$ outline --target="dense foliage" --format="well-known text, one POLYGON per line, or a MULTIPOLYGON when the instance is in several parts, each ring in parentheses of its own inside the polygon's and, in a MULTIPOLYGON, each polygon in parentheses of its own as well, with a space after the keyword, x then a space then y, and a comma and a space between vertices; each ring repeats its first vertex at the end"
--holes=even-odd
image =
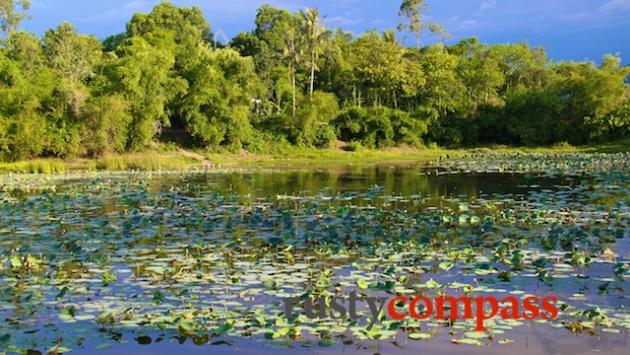
POLYGON ((424 20, 425 1, 402 1, 400 30, 413 35, 418 45, 410 49, 399 43, 396 31, 369 32, 357 37, 341 31, 328 30, 314 8, 295 13, 264 5, 258 11, 253 32, 239 34, 226 46, 215 41, 208 22, 198 8, 181 8, 166 2, 156 6, 151 13, 133 15, 125 32, 103 40, 79 34, 71 24, 63 23, 40 37, 16 29, 29 6, 28 1, 1 0, 0 26, 5 35, 0 48, 0 159, 12 160, 43 156, 65 157, 86 156, 147 149, 155 140, 174 141, 189 147, 259 151, 279 143, 327 148, 340 139, 355 146, 380 147, 434 143, 451 146, 495 143, 537 145, 565 142, 579 144, 630 136, 630 90, 625 82, 630 71, 617 56, 605 56, 599 66, 591 62, 551 62, 542 49, 522 44, 484 45, 473 37, 449 46, 438 44, 421 47, 422 34, 427 31, 444 39, 449 35, 438 25, 424 20))

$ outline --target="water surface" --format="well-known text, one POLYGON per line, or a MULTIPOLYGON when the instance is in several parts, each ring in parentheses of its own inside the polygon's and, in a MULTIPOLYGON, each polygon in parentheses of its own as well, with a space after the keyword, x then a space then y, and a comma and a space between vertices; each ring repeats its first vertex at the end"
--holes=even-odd
POLYGON ((81 353, 176 353, 185 352, 242 353, 433 353, 558 353, 627 353, 630 324, 628 281, 629 219, 628 196, 628 156, 570 156, 555 160, 542 157, 500 157, 418 164, 334 167, 329 169, 277 169, 187 173, 88 173, 57 176, 0 176, 0 248, 2 255, 0 273, 0 348, 81 353), (483 337, 471 335, 471 322, 386 322, 368 331, 365 325, 330 320, 284 319, 279 302, 285 297, 306 295, 344 295, 354 290, 369 295, 496 295, 557 295, 564 305, 559 320, 548 322, 492 322, 483 337), (408 335, 427 334, 427 340, 410 340, 408 335))

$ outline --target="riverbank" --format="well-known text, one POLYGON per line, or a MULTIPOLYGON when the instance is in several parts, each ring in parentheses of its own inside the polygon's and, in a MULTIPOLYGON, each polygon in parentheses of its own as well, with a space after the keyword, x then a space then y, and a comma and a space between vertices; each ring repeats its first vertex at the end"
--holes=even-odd
POLYGON ((405 147, 376 150, 363 149, 358 151, 345 151, 341 149, 320 149, 291 147, 280 152, 267 154, 255 154, 243 151, 239 153, 223 152, 214 152, 210 153, 181 150, 159 151, 111 155, 96 159, 73 159, 69 160, 53 159, 38 159, 14 162, 0 162, 0 173, 23 173, 52 174, 73 171, 128 171, 132 170, 147 171, 233 168, 258 166, 265 167, 273 166, 308 167, 327 166, 333 164, 345 165, 360 164, 372 164, 394 162, 429 161, 446 157, 454 157, 472 154, 497 153, 537 153, 541 154, 580 153, 613 153, 630 152, 630 139, 596 145, 575 147, 565 144, 548 147, 517 147, 497 146, 456 149, 429 148, 423 149, 405 147))

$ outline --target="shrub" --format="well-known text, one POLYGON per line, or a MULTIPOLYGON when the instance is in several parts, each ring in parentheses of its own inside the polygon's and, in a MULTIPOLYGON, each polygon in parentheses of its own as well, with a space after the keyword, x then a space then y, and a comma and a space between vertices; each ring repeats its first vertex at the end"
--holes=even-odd
POLYGON ((105 96, 101 97, 96 97, 89 100, 83 113, 83 120, 86 126, 86 133, 84 137, 84 144, 89 155, 94 156, 99 156, 108 153, 121 153, 125 150, 127 143, 128 128, 132 120, 126 101, 121 96, 105 96))
POLYGON ((260 154, 270 154, 277 153, 288 150, 291 146, 284 136, 280 134, 276 134, 268 132, 262 132, 255 129, 253 136, 248 142, 245 148, 250 152, 260 154))
POLYGON ((33 158, 41 155, 47 145, 48 137, 47 127, 45 119, 35 109, 37 104, 33 101, 25 105, 23 111, 15 118, 6 120, 4 124, 7 128, 5 148, 5 157, 9 160, 16 160, 33 158))
POLYGON ((335 94, 320 92, 315 92, 312 98, 305 98, 303 103, 297 113, 296 121, 293 127, 293 135, 297 144, 307 146, 325 146, 336 140, 336 136, 333 137, 335 131, 327 130, 327 125, 339 115, 339 106, 335 94))
POLYGON ((327 125, 319 128, 317 134, 313 143, 316 147, 323 148, 329 148, 333 146, 337 139, 335 131, 333 127, 327 125))
POLYGON ((573 150, 574 148, 572 145, 565 141, 561 142, 554 144, 552 148, 554 149, 561 150, 573 150))
POLYGON ((347 109, 342 112, 335 121, 335 124, 338 128, 338 134, 341 139, 345 141, 360 141, 363 146, 373 148, 379 148, 397 145, 403 145, 422 146, 422 136, 427 133, 428 129, 426 121, 416 117, 412 117, 409 113, 399 110, 382 107, 363 108, 354 106, 347 109))
POLYGON ((182 111, 186 129, 202 146, 207 147, 227 146, 230 151, 239 151, 253 137, 253 130, 250 122, 252 97, 256 97, 258 81, 252 59, 243 57, 231 49, 222 49, 214 51, 207 49, 202 51, 197 63, 190 68, 190 72, 187 78, 190 86, 187 94, 182 101, 182 111))
POLYGON ((359 151, 363 149, 363 147, 361 143, 356 141, 353 141, 349 143, 348 144, 345 148, 345 150, 352 152, 354 152, 359 151))

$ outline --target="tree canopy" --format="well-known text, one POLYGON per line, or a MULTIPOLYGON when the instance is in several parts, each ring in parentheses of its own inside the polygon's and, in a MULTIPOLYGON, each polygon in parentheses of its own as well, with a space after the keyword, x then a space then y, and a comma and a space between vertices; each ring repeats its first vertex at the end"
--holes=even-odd
POLYGON ((490 144, 543 145, 564 142, 582 144, 630 136, 630 91, 627 81, 630 70, 617 56, 605 55, 599 65, 592 62, 553 62, 546 55, 544 49, 523 43, 487 45, 473 37, 448 45, 440 43, 423 46, 422 35, 427 31, 443 37, 448 33, 437 24, 426 21, 426 1, 404 0, 401 5, 399 31, 414 35, 415 46, 405 46, 394 31, 370 31, 358 36, 326 26, 317 8, 294 12, 265 5, 258 10, 252 30, 235 36, 228 44, 217 42, 209 24, 198 7, 180 7, 167 2, 159 3, 149 14, 135 14, 130 20, 124 32, 102 40, 78 33, 72 24, 64 22, 40 37, 18 30, 30 5, 28 1, 0 0, 0 25, 3 35, 0 46, 0 159, 11 160, 39 157, 77 157, 149 149, 158 141, 172 141, 190 148, 262 151, 280 143, 327 148, 339 140, 373 148, 403 145, 420 146, 432 143, 447 146, 490 144))

